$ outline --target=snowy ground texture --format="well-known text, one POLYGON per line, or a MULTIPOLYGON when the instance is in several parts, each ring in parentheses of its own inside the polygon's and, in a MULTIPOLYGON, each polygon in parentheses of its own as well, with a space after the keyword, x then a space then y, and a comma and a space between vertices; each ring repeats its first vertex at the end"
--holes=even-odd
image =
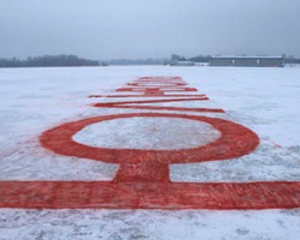
MULTIPOLYGON (((180 76, 193 87, 209 97, 211 106, 224 109, 227 113, 224 118, 233 120, 251 129, 259 135, 261 143, 254 153, 232 161, 219 161, 190 164, 175 164, 171 166, 171 181, 202 182, 237 182, 281 180, 288 181, 300 181, 300 135, 299 131, 300 113, 300 68, 241 68, 187 67, 112 67, 96 68, 54 68, 0 69, 0 180, 111 180, 117 171, 118 165, 57 155, 40 147, 38 136, 44 131, 62 123, 100 115, 137 112, 149 112, 149 110, 115 109, 101 109, 88 106, 92 103, 122 100, 87 98, 91 94, 111 95, 114 90, 142 76, 180 76)), ((40 210, 0 209, 0 239, 157 239, 300 239, 300 210, 223 211, 193 210, 176 211, 138 210, 40 210)), ((89 126, 74 136, 76 141, 95 146, 163 149, 172 148, 187 148, 206 144, 218 137, 218 131, 206 136, 205 132, 212 132, 209 125, 196 122, 190 123, 190 129, 183 127, 180 119, 174 121, 171 126, 166 119, 155 120, 136 118, 131 121, 123 120, 110 121, 89 126), (137 141, 137 137, 129 134, 132 126, 138 129, 140 139, 147 138, 154 125, 156 131, 148 141, 137 141), (175 140, 184 132, 190 137, 179 142, 175 140), (201 133, 192 129, 200 129, 203 135, 202 140, 195 137, 201 133), (125 126, 123 134, 116 130, 120 125, 125 126), (167 129, 170 134, 166 134, 162 129, 167 129), (102 131, 102 138, 96 134, 102 131)), ((208 107, 208 103, 192 102, 156 104, 161 106, 208 107)), ((219 117, 218 114, 205 114, 219 117)))

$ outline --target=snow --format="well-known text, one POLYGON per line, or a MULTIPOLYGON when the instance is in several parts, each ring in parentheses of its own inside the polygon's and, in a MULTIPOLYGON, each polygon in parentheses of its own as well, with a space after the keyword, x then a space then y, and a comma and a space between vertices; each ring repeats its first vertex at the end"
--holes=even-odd
MULTIPOLYGON (((38 137, 43 131, 63 123, 101 115, 137 112, 165 112, 133 109, 106 109, 91 107, 91 103, 119 101, 124 99, 102 98, 86 98, 92 94, 111 95, 114 90, 142 76, 180 76, 193 87, 209 97, 211 101, 164 103, 143 105, 197 107, 212 107, 225 109, 226 114, 215 114, 187 113, 230 119, 251 129, 259 135, 261 143, 255 152, 241 158, 232 160, 187 164, 172 164, 171 169, 171 181, 202 182, 232 181, 236 182, 281 180, 288 181, 300 181, 300 135, 299 131, 300 113, 300 68, 238 68, 198 67, 134 66, 122 67, 0 69, 0 180, 111 180, 117 171, 118 165, 84 159, 60 156, 40 147, 38 137)), ((300 231, 300 210, 224 211, 191 210, 185 211, 119 210, 41 210, 0 209, 0 239, 235 239, 299 239, 300 231)), ((161 148, 154 139, 170 139, 161 146, 165 148, 172 146, 185 148, 211 141, 218 137, 218 132, 213 138, 204 134, 211 127, 203 123, 191 123, 197 132, 184 128, 181 119, 172 119, 172 126, 168 124, 168 119, 150 120, 135 118, 130 121, 126 119, 109 121, 90 125, 74 136, 75 140, 88 145, 112 147, 123 146, 122 140, 113 139, 117 131, 121 136, 136 130, 132 136, 126 136, 124 140, 128 146, 138 147, 138 139, 146 138, 147 133, 151 132, 152 139, 142 147, 153 149, 161 148), (181 135, 182 131, 189 131, 188 138, 179 143, 175 140, 181 135), (164 127, 178 135, 164 135, 164 127), (188 140, 202 132, 202 143, 196 138, 188 140), (118 131, 121 124, 127 127, 118 131), (100 129, 104 135, 99 135, 100 129), (105 138, 113 140, 107 142, 105 138)), ((127 102, 136 98, 126 98, 127 102)))
POLYGON ((115 240, 122 239, 152 239, 156 240, 165 239, 171 240, 194 239, 200 239, 211 240, 220 239, 229 240, 270 239, 274 240, 289 239, 299 239, 300 229, 299 219, 300 215, 300 210, 291 211, 281 210, 251 211, 194 211, 190 210, 178 211, 152 211, 138 210, 134 211, 126 210, 59 210, 53 211, 21 210, 1 210, 0 215, 0 231, 2 239, 23 239, 27 240, 38 239, 48 240, 53 239, 61 240, 68 239, 80 240, 109 239, 115 240))
POLYGON ((194 148, 198 146, 203 146, 217 139, 221 136, 220 132, 207 123, 190 120, 175 118, 160 118, 134 117, 132 118, 112 120, 90 125, 73 136, 73 139, 77 142, 91 146, 96 147, 127 149, 141 149, 162 150, 183 149, 194 148))

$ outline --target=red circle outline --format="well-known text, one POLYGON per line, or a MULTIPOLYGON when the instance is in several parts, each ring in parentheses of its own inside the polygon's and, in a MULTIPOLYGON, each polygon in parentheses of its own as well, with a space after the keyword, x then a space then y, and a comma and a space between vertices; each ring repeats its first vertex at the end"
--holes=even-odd
POLYGON ((128 114, 123 114, 100 116, 85 119, 66 123, 46 131, 41 135, 39 139, 42 146, 56 153, 63 155, 84 158, 113 163, 137 163, 147 161, 160 161, 166 163, 185 163, 200 162, 218 160, 223 160, 240 157, 250 153, 255 150, 259 143, 259 138, 254 132, 239 124, 223 119, 201 116, 178 114, 152 113, 132 113, 128 114), (115 149, 94 147, 75 142, 71 137, 88 125, 104 121, 122 118, 130 118, 132 117, 157 117, 180 118, 205 122, 211 125, 222 133, 221 137, 214 141, 204 146, 189 149, 167 150, 129 149, 115 149))

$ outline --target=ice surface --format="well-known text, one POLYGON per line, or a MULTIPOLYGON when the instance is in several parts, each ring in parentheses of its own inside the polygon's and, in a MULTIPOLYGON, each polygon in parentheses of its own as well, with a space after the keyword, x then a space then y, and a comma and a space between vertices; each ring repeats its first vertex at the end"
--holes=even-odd
MULTIPOLYGON (((91 103, 117 101, 123 99, 86 98, 92 94, 111 95, 115 89, 121 87, 126 83, 142 76, 181 76, 192 87, 197 87, 200 93, 206 94, 212 101, 204 102, 183 102, 155 104, 159 106, 201 107, 210 106, 224 109, 226 114, 194 114, 232 119, 251 129, 259 135, 261 143, 254 153, 239 159, 191 164, 175 164, 171 166, 171 177, 173 181, 193 181, 202 182, 233 181, 237 182, 275 180, 300 181, 300 133, 299 129, 300 115, 300 68, 251 68, 209 67, 184 67, 141 66, 135 67, 55 68, 0 69, 0 180, 111 180, 117 171, 117 165, 57 155, 39 146, 38 137, 43 131, 62 123, 100 115, 141 112, 165 112, 156 110, 118 109, 106 109, 90 107, 91 103)), ((0 239, 173 239, 291 239, 298 240, 300 235, 300 210, 227 211, 153 211, 137 210, 133 211, 123 210, 39 210, 29 210, 0 209, 0 239)), ((91 139, 98 137, 93 133, 77 140, 87 143, 90 139, 95 144, 114 144, 107 142, 95 142, 91 139)), ((154 123, 141 123, 140 130, 154 123)), ((101 124, 88 127, 103 128, 101 124)), ((201 142, 206 137, 194 140, 201 142)), ((107 131, 106 136, 114 133, 107 131)), ((178 110, 173 113, 183 113, 178 110)), ((133 100, 127 97, 126 101, 133 100)), ((125 130, 130 131, 130 127, 125 130)))

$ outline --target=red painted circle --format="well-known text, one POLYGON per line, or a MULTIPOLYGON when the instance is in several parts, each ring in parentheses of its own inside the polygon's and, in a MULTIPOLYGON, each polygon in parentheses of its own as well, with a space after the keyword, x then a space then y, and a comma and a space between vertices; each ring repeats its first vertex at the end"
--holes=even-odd
POLYGON ((200 116, 177 114, 153 113, 133 113, 129 114, 124 114, 100 116, 67 123, 44 132, 40 137, 41 144, 46 148, 56 153, 69 156, 73 156, 81 158, 85 158, 112 163, 135 163, 156 160, 166 163, 183 163, 200 162, 216 160, 222 160, 240 157, 253 151, 259 145, 259 138, 255 133, 243 126, 236 123, 221 119, 200 116), (75 142, 71 137, 88 125, 104 121, 122 118, 130 118, 132 117, 157 117, 180 118, 199 121, 208 123, 222 133, 221 137, 214 141, 204 146, 189 149, 167 150, 152 150, 130 149, 114 149, 93 147, 75 142))

